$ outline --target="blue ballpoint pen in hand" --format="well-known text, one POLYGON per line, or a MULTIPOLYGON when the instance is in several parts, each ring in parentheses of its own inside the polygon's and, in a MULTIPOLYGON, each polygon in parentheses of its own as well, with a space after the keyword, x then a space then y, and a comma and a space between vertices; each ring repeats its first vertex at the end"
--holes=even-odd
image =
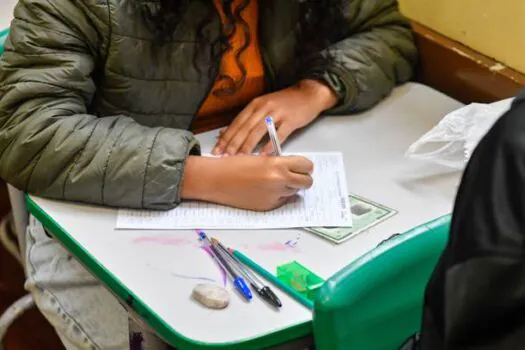
POLYGON ((226 256, 223 255, 216 246, 211 243, 206 235, 203 231, 198 231, 200 237, 210 248, 214 257, 227 273, 233 282, 233 284, 243 297, 248 300, 252 300, 252 294, 248 286, 242 277, 239 275, 234 267, 230 265, 226 256))
POLYGON ((282 152, 281 149, 280 141, 279 141, 277 133, 273 119, 271 116, 267 116, 265 120, 265 123, 267 127, 270 140, 272 144, 274 151, 274 155, 276 156, 280 156, 282 152))

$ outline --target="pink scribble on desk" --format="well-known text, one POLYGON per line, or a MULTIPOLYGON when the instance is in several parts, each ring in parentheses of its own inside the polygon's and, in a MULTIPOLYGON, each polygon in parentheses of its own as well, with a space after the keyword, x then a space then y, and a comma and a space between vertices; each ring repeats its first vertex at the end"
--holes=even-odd
MULTIPOLYGON (((198 239, 197 241, 185 238, 173 236, 153 236, 141 236, 136 238, 131 241, 135 244, 148 244, 166 246, 180 246, 178 247, 186 246, 194 248, 203 248, 198 239)), ((245 251, 258 250, 270 252, 279 252, 284 253, 289 252, 300 253, 300 250, 298 246, 298 239, 294 239, 284 242, 286 243, 276 242, 258 245, 242 244, 236 247, 245 251)))
POLYGON ((184 238, 175 237, 161 236, 143 236, 137 238, 133 240, 133 243, 137 244, 150 243, 164 245, 180 246, 184 245, 188 245, 194 243, 194 242, 188 239, 184 238))

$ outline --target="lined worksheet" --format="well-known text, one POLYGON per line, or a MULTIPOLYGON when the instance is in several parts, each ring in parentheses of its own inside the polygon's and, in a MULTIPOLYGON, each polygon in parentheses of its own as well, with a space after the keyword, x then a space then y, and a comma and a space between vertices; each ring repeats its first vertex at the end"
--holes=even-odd
POLYGON ((122 209, 118 211, 117 225, 118 229, 236 229, 267 229, 330 226, 341 227, 352 227, 352 220, 342 153, 336 152, 328 153, 309 153, 293 154, 305 156, 314 163, 313 179, 314 183, 310 189, 301 191, 296 198, 279 208, 268 212, 258 212, 233 208, 210 203, 193 201, 184 202, 174 209, 167 211, 155 211, 122 209))

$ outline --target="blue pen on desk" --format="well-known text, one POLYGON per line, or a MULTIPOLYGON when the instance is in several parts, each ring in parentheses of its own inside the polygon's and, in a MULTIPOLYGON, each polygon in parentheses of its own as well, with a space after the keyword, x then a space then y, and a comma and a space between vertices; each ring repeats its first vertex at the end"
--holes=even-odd
POLYGON ((265 123, 267 127, 270 140, 272 144, 274 151, 275 156, 280 156, 282 152, 281 149, 280 141, 279 141, 277 133, 273 119, 271 116, 267 116, 265 120, 265 123))
POLYGON ((227 257, 222 254, 217 248, 216 246, 211 243, 206 235, 203 231, 198 231, 200 238, 209 246, 214 257, 218 262, 224 269, 232 280, 235 287, 240 293, 244 297, 248 300, 252 300, 252 294, 249 288, 243 278, 238 274, 236 270, 228 261, 227 257))

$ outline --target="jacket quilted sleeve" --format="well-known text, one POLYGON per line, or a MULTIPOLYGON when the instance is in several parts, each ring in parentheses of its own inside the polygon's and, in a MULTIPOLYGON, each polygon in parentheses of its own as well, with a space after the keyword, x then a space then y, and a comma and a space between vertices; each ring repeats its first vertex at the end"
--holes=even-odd
POLYGON ((79 1, 21 0, 15 10, 15 15, 0 63, 0 177, 21 190, 46 197, 114 206, 137 208, 166 209, 174 206, 180 201, 179 192, 186 157, 191 152, 198 152, 198 145, 191 133, 182 130, 143 127, 127 116, 99 117, 86 113, 96 88, 91 77, 102 50, 101 34, 92 23, 98 19, 89 17, 79 1))
POLYGON ((341 10, 344 15, 344 20, 340 27, 345 29, 344 38, 327 48, 334 60, 326 60, 326 52, 321 52, 309 58, 308 71, 304 72, 304 76, 319 79, 331 86, 333 90, 338 93, 340 102, 337 106, 328 112, 337 114, 358 111, 370 108, 391 92, 394 86, 410 79, 417 61, 417 52, 409 24, 399 11, 396 0, 340 0, 341 10))

